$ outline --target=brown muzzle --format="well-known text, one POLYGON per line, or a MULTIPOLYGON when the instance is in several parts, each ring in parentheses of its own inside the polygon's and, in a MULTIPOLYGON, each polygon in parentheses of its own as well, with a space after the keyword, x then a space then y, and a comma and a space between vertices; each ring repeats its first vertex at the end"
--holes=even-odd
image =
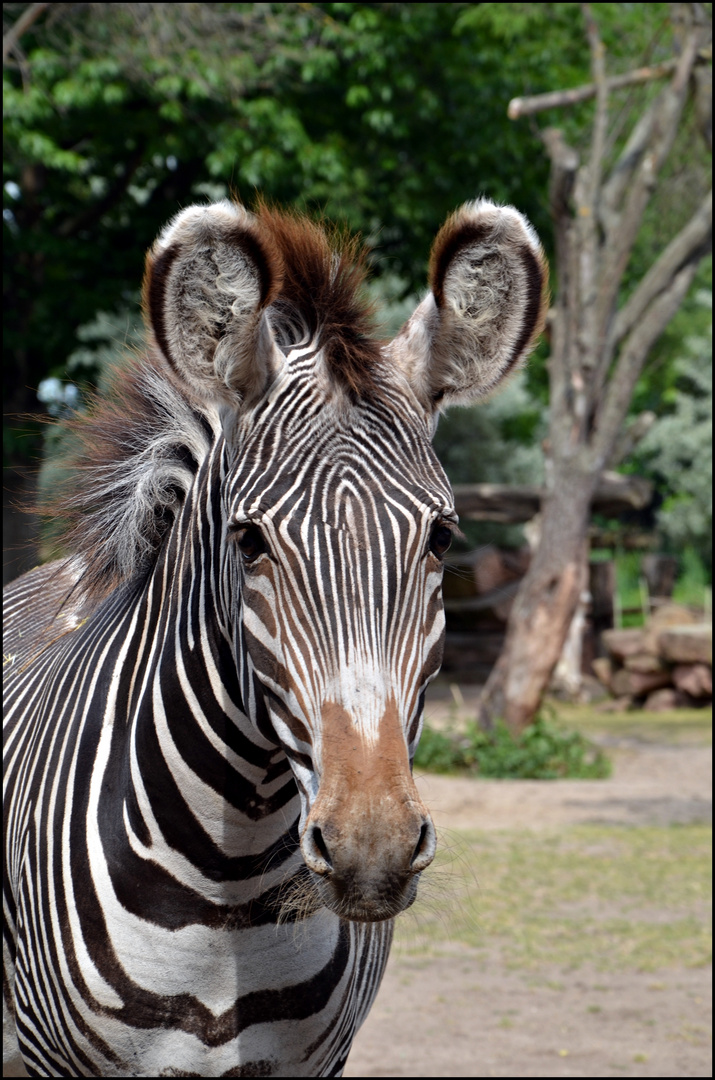
POLYGON ((418 874, 432 862, 435 850, 435 833, 432 820, 420 798, 411 773, 404 735, 396 706, 391 701, 381 719, 376 740, 368 740, 360 733, 343 707, 329 702, 323 709, 322 755, 319 791, 300 841, 305 864, 319 877, 318 885, 323 903, 342 917, 359 921, 378 921, 396 916, 415 900, 418 874))

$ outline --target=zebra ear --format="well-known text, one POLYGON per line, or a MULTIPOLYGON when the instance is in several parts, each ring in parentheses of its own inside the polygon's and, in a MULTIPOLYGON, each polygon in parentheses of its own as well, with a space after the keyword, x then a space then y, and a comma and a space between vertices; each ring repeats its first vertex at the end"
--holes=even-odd
POLYGON ((485 396, 524 360, 544 324, 548 295, 547 287, 548 267, 539 240, 527 220, 512 207, 499 207, 484 198, 461 206, 446 222, 435 239, 430 260, 430 291, 389 347, 389 353, 406 376, 418 398, 430 413, 452 403, 466 404, 485 396))
POLYGON ((266 243, 253 216, 242 207, 227 200, 208 206, 191 206, 180 212, 163 231, 147 256, 143 292, 144 309, 159 348, 183 383, 202 400, 215 399, 236 405, 259 396, 271 382, 281 361, 263 311, 279 291, 282 270, 279 255, 266 243))

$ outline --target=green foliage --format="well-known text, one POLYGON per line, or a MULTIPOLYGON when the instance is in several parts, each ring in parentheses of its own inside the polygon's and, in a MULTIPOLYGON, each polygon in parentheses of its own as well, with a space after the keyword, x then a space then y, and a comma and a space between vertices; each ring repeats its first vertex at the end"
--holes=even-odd
POLYGON ((632 627, 644 625, 647 612, 647 598, 643 590, 643 582, 641 569, 643 556, 640 551, 628 551, 618 550, 614 554, 616 583, 615 581, 617 607, 624 613, 621 617, 621 625, 632 627))
POLYGON ((712 564, 712 325, 711 317, 712 296, 702 291, 697 298, 700 307, 710 314, 709 324, 698 336, 688 336, 684 344, 685 354, 676 365, 680 384, 672 395, 672 405, 670 413, 658 420, 641 444, 640 453, 660 480, 661 489, 665 491, 665 499, 658 516, 658 527, 670 550, 681 551, 690 545, 709 568, 712 564))
POLYGON ((425 724, 415 757, 415 766, 434 772, 466 771, 487 778, 542 779, 572 778, 591 779, 609 777, 611 769, 610 762, 599 748, 590 743, 581 733, 566 731, 540 715, 516 738, 499 721, 492 732, 485 732, 473 721, 468 722, 465 733, 458 733, 453 730, 438 731, 425 724))
MULTIPOLYGON (((512 63, 495 36, 454 31, 465 5, 449 4, 352 4, 52 5, 21 38, 22 61, 4 69, 5 383, 7 406, 14 414, 37 409, 33 390, 48 374, 63 378, 65 359, 75 350, 77 328, 91 322, 97 311, 116 311, 141 280, 143 256, 158 231, 179 208, 197 198, 226 196, 231 190, 250 203, 257 188, 267 197, 340 220, 361 231, 375 250, 375 269, 398 277, 406 294, 423 288, 430 242, 445 216, 462 201, 481 193, 520 205, 546 236, 549 225, 543 198, 548 166, 534 132, 506 120, 507 101, 525 88, 523 64, 512 63)), ((9 25, 25 11, 26 4, 4 6, 9 25)), ((551 73, 537 75, 543 89, 551 73)))
MULTIPOLYGON (((613 559, 615 563, 617 609, 621 612, 620 625, 626 627, 639 627, 645 624, 649 610, 649 600, 646 582, 642 570, 643 552, 601 549, 591 553, 591 561, 603 561, 613 559)), ((707 598, 711 580, 711 563, 705 563, 696 548, 687 546, 678 553, 678 569, 672 597, 673 602, 700 608, 707 608, 707 598)))
POLYGON ((708 609, 708 597, 711 592, 711 562, 706 566, 695 549, 690 546, 686 546, 680 558, 680 571, 673 590, 673 598, 674 602, 708 609))

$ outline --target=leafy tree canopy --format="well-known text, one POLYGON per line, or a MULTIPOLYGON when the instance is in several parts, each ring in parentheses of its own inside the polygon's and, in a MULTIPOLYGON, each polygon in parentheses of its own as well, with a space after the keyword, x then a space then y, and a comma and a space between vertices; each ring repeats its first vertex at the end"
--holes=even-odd
MULTIPOLYGON (((509 122, 505 110, 511 98, 589 81, 589 57, 578 4, 401 4, 397 3, 237 4, 109 4, 52 4, 22 33, 5 69, 4 179, 6 350, 6 407, 11 414, 37 410, 36 388, 47 375, 65 376, 65 361, 77 348, 77 330, 103 312, 134 302, 145 250, 175 210, 193 200, 235 193, 250 204, 255 192, 347 223, 364 234, 375 252, 375 272, 388 274, 401 296, 423 288, 429 244, 445 216, 459 203, 480 193, 516 204, 529 215, 548 246, 550 233, 546 194, 548 166, 535 122, 509 122)), ((668 4, 599 4, 598 15, 613 71, 672 55, 668 4)), ((584 141, 593 107, 588 102, 577 109, 547 114, 539 124, 558 123, 577 147, 584 141)), ((651 258, 665 213, 688 213, 683 195, 654 210, 639 261, 651 258)), ((529 371, 529 388, 544 399, 544 349, 529 371)), ((6 30, 16 25, 33 5, 5 4, 6 30)), ((10 452, 16 459, 19 443, 10 432, 10 452)))
MULTIPOLYGON (((479 193, 519 203, 544 231, 548 230, 541 198, 547 167, 534 136, 505 121, 506 103, 523 84, 521 66, 505 64, 500 41, 492 35, 457 32, 465 4, 106 4, 52 5, 23 35, 5 76, 4 215, 5 224, 6 374, 9 410, 19 412, 36 407, 32 391, 48 373, 61 375, 79 327, 138 287, 144 252, 167 219, 189 201, 234 192, 249 203, 256 190, 283 203, 301 205, 362 231, 407 292, 423 285, 430 240, 446 215, 460 202, 479 193)), ((11 26, 29 5, 7 4, 4 17, 11 26)))

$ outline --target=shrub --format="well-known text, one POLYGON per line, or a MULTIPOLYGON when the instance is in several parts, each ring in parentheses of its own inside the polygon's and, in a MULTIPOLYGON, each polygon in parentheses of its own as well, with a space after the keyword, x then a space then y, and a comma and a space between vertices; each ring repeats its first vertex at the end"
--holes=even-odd
POLYGON ((473 721, 468 722, 465 733, 452 730, 436 731, 426 723, 415 757, 416 767, 435 772, 466 772, 488 778, 548 779, 567 778, 597 779, 609 777, 612 764, 602 751, 579 733, 566 731, 540 715, 516 737, 499 721, 492 732, 485 732, 473 721))

